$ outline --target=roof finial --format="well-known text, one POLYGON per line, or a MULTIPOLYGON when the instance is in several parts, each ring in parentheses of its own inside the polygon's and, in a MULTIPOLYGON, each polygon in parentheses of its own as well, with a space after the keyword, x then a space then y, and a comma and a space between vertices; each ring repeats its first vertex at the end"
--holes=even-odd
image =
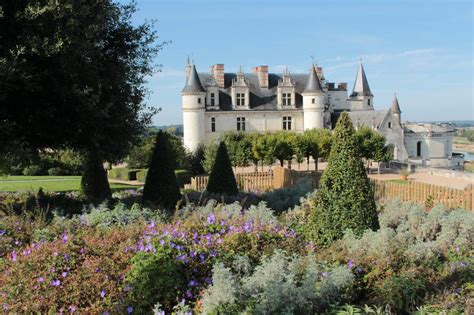
POLYGON ((188 53, 187 60, 187 65, 190 65, 190 57, 188 53))
POLYGON ((239 73, 243 73, 241 64, 239 67, 239 73))
POLYGON ((315 67, 315 57, 311 55, 310 57, 311 57, 312 62, 312 66, 315 67))

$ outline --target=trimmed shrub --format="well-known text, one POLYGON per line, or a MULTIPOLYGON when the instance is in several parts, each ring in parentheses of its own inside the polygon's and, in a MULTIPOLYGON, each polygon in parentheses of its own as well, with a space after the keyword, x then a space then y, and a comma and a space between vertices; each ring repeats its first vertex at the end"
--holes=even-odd
POLYGON ((190 172, 186 170, 176 170, 175 173, 179 187, 184 187, 185 184, 187 184, 191 183, 191 178, 192 176, 190 172))
POLYGON ((175 173, 173 167, 175 158, 170 146, 168 135, 161 131, 157 134, 155 146, 147 175, 143 192, 143 201, 146 202, 169 209, 173 208, 180 199, 181 196, 175 173))
POLYGON ((38 165, 31 165, 29 166, 24 168, 23 172, 21 173, 26 176, 34 176, 43 175, 43 169, 38 165))
POLYGON ((347 113, 342 113, 335 128, 334 141, 329 158, 328 165, 320 181, 319 189, 316 195, 314 208, 309 218, 308 231, 309 237, 320 245, 328 245, 335 240, 342 238, 346 229, 352 229, 356 235, 360 235, 367 229, 377 230, 379 226, 373 192, 364 167, 354 134, 354 129, 351 121, 347 113))
POLYGON ((142 170, 137 169, 121 168, 114 168, 108 171, 108 177, 110 178, 129 181, 137 180, 137 173, 142 170))
POLYGON ((234 195, 238 194, 238 190, 236 181, 229 158, 226 146, 224 142, 221 142, 219 145, 214 163, 212 170, 210 174, 208 185, 206 190, 211 193, 234 195))
POLYGON ((141 170, 136 173, 136 175, 137 181, 141 182, 145 182, 147 176, 148 170, 141 170))
POLYGON ((64 169, 60 167, 55 167, 48 169, 47 173, 51 176, 59 176, 66 175, 68 174, 67 170, 64 169))
POLYGON ((83 174, 81 180, 81 192, 86 198, 90 202, 95 203, 99 203, 107 199, 111 199, 111 192, 110 187, 108 181, 106 172, 102 164, 102 160, 96 155, 92 153, 86 155, 84 166, 83 174))

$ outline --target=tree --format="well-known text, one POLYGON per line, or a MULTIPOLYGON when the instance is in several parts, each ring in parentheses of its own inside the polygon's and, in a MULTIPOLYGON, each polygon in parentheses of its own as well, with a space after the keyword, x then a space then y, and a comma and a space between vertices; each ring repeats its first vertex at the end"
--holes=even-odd
POLYGON ((369 174, 371 160, 380 159, 378 160, 382 161, 386 159, 385 154, 386 153, 385 144, 386 140, 381 134, 368 127, 364 126, 355 131, 355 136, 359 146, 361 152, 361 156, 367 161, 367 171, 369 174))
POLYGON ((231 195, 238 195, 238 190, 236 180, 232 168, 225 143, 222 140, 219 145, 212 170, 210 174, 207 189, 208 192, 213 193, 231 195))
POLYGON ((333 141, 333 138, 330 130, 324 129, 313 129, 305 131, 305 135, 310 139, 311 145, 311 157, 313 157, 315 164, 315 170, 318 170, 318 160, 320 157, 326 160, 328 159, 333 141))
MULTIPOLYGON (((147 23, 135 26, 130 19, 135 10, 135 4, 124 5, 108 0, 75 1, 71 0, 49 1, 6 0, 2 4, 2 14, 0 18, 0 88, 0 149, 3 153, 18 144, 33 150, 70 148, 85 155, 93 154, 97 160, 117 161, 122 159, 150 122, 155 110, 146 106, 144 100, 147 93, 145 85, 147 76, 151 75, 154 68, 153 59, 163 45, 156 43, 157 36, 152 24, 147 23)), ((101 185, 90 185, 97 188, 101 185)))
POLYGON ((373 192, 361 159, 361 155, 355 138, 352 123, 347 113, 341 113, 334 132, 334 141, 329 158, 328 165, 322 176, 307 227, 308 237, 320 245, 327 245, 342 237, 346 229, 352 229, 356 235, 361 235, 365 229, 377 230, 379 226, 373 192))
POLYGON ((291 142, 293 145, 293 149, 295 156, 296 161, 298 164, 298 170, 300 170, 300 164, 304 162, 304 160, 307 155, 309 151, 309 147, 310 143, 309 144, 308 138, 303 135, 297 134, 299 135, 295 135, 293 141, 291 142))
POLYGON ((169 135, 161 131, 156 135, 155 145, 145 182, 145 185, 143 191, 143 203, 150 203, 167 209, 169 214, 173 214, 171 210, 176 204, 180 200, 181 196, 174 169, 174 163, 175 157, 172 151, 169 140, 169 135))
POLYGON ((204 156, 203 167, 206 173, 209 174, 212 170, 213 165, 216 158, 218 147, 218 143, 214 141, 211 141, 206 144, 204 151, 204 156))
POLYGON ((192 152, 188 152, 188 160, 187 164, 189 165, 189 169, 192 175, 200 175, 205 173, 205 169, 204 169, 203 165, 205 158, 205 147, 201 144, 199 144, 196 149, 192 152))
POLYGON ((274 157, 278 160, 280 161, 280 166, 283 167, 284 163, 284 161, 288 161, 288 165, 291 169, 291 165, 290 161, 292 160, 294 152, 293 153, 293 148, 286 134, 282 133, 275 135, 276 142, 274 152, 274 157))
POLYGON ((84 160, 83 175, 81 179, 81 192, 86 198, 89 202, 94 203, 99 203, 107 199, 111 199, 111 192, 107 177, 107 174, 103 166, 101 158, 93 153, 90 153, 86 155, 84 160))

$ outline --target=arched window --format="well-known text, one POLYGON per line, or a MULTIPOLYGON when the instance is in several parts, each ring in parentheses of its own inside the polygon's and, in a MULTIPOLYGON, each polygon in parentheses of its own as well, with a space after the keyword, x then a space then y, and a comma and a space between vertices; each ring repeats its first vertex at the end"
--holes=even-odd
POLYGON ((419 141, 417 143, 417 157, 421 157, 421 153, 422 153, 421 151, 422 143, 423 142, 419 141))

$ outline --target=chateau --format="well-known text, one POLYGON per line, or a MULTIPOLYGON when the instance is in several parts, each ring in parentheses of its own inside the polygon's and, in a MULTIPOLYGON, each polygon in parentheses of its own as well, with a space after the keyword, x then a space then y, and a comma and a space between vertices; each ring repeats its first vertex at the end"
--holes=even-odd
POLYGON ((402 123, 401 112, 396 94, 389 109, 381 110, 374 110, 374 96, 370 89, 362 62, 360 63, 352 92, 348 96, 347 83, 333 83, 326 80, 321 67, 311 66, 308 74, 291 73, 287 70, 280 74, 269 73, 268 66, 258 66, 253 68, 251 73, 225 73, 223 64, 216 64, 212 66, 209 73, 198 73, 194 64, 188 61, 186 68, 186 84, 181 93, 182 97, 184 144, 188 149, 193 150, 200 144, 216 138, 222 133, 230 130, 248 132, 272 132, 285 130, 299 132, 314 128, 333 128, 341 112, 347 111, 355 127, 368 126, 381 133, 387 138, 387 145, 393 146, 395 161, 410 167, 420 166, 425 167, 463 168, 463 155, 452 154, 452 140, 455 129, 449 125, 402 123))

